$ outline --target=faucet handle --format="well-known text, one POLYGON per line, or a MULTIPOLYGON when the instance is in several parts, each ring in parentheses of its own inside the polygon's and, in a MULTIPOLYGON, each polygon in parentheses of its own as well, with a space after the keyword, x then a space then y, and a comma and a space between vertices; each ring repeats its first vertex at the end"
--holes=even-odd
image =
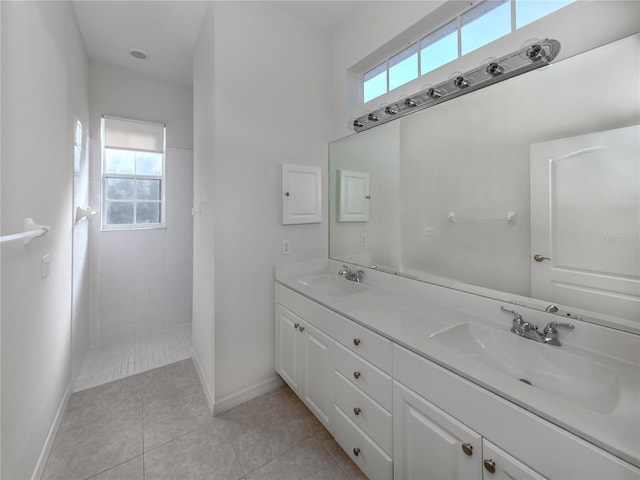
POLYGON ((501 310, 511 313, 514 317, 513 320, 514 324, 518 325, 520 326, 525 324, 524 320, 521 314, 515 310, 510 309, 503 306, 501 306, 501 310))
POLYGON ((545 327, 543 331, 546 334, 557 333, 556 327, 559 327, 571 329, 575 329, 575 325, 567 323, 553 322, 549 322, 545 327))

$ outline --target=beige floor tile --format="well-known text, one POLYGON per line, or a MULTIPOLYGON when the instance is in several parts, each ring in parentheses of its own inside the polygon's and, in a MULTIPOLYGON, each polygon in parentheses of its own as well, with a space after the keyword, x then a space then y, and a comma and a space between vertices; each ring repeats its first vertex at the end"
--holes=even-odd
POLYGON ((367 480, 366 476, 334 439, 329 432, 328 433, 325 429, 326 435, 316 435, 316 439, 318 440, 341 469, 347 478, 351 480, 367 480))
POLYGON ((211 479, 238 480, 247 475, 249 479, 337 480, 366 478, 316 418, 288 387, 283 386, 215 417, 211 415, 193 363, 191 359, 98 387, 79 392, 71 397, 61 430, 56 438, 42 479, 86 480, 168 480, 211 479))
POLYGON ((247 480, 346 480, 346 476, 316 438, 311 438, 303 443, 298 445, 247 476, 247 480))
POLYGON ((122 464, 112 468, 96 476, 90 478, 89 480, 144 480, 143 456, 141 455, 122 464))
POLYGON ((311 432, 302 418, 287 416, 271 420, 267 423, 253 427, 249 427, 247 431, 235 436, 232 441, 239 460, 245 474, 249 473, 264 465, 296 445, 311 437, 311 432))
POLYGON ((142 393, 141 384, 138 377, 134 376, 89 389, 74 393, 70 397, 65 415, 59 431, 63 432, 89 422, 101 420, 142 404, 142 393))
POLYGON ((135 407, 119 414, 115 414, 105 419, 94 422, 86 423, 56 436, 43 476, 43 480, 59 479, 64 480, 84 479, 118 465, 142 454, 142 416, 141 407, 135 407))
POLYGON ((144 454, 144 460, 145 480, 238 480, 244 477, 243 473, 228 436, 220 433, 220 429, 210 428, 202 428, 165 444, 154 450, 144 454))

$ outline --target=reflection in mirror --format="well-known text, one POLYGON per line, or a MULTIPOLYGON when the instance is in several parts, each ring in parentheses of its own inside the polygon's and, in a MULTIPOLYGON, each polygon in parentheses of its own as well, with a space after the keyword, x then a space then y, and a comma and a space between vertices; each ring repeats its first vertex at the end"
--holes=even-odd
POLYGON ((635 35, 332 143, 330 150, 331 191, 330 256, 334 259, 398 273, 473 293, 636 332, 640 331, 640 129, 631 126, 640 124, 640 35, 635 35), (339 222, 342 196, 338 171, 362 172, 369 175, 369 220, 359 222, 339 222))

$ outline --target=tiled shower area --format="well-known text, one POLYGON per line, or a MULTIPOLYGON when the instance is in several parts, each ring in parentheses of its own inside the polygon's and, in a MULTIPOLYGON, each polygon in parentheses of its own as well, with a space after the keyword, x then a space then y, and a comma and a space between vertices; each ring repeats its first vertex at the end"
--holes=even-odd
MULTIPOLYGON (((191 334, 193 217, 191 212, 193 195, 193 150, 167 147, 165 166, 166 204, 165 229, 110 231, 101 231, 99 217, 91 222, 89 244, 90 300, 89 346, 73 390, 78 391, 188 358, 190 354, 191 334)), ((96 138, 91 143, 90 201, 95 205, 100 205, 101 172, 99 142, 96 138)))

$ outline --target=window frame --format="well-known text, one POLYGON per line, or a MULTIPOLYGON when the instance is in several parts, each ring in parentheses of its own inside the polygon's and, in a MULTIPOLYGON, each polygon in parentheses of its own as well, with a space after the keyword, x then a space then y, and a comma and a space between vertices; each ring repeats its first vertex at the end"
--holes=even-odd
MULTIPOLYGON (((382 60, 375 63, 375 67, 366 69, 360 76, 360 101, 364 104, 376 100, 384 95, 441 67, 455 61, 492 42, 512 34, 517 30, 538 20, 554 13, 577 1, 578 0, 556 0, 563 4, 543 15, 518 26, 517 21, 518 2, 523 0, 482 0, 457 14, 454 18, 450 19, 437 28, 411 41, 409 45, 418 45, 417 55, 418 71, 418 76, 413 79, 390 88, 389 73, 391 60, 399 55, 410 47, 405 46, 382 60), (485 16, 506 3, 510 4, 510 11, 511 23, 509 32, 488 42, 474 47, 462 53, 462 28, 485 16), (440 32, 450 27, 455 24, 455 32, 457 32, 457 57, 430 70, 422 72, 422 59, 423 42, 429 46, 438 41, 431 41, 432 37, 437 37, 440 32), (366 98, 365 94, 366 76, 383 65, 386 66, 386 91, 374 97, 366 98)), ((444 34, 440 39, 452 33, 444 34)))
POLYGON ((101 119, 101 205, 102 209, 101 222, 101 231, 121 231, 166 229, 166 124, 139 120, 121 117, 103 115, 101 119), (133 148, 107 147, 105 139, 106 131, 106 119, 112 119, 116 120, 162 127, 163 137, 162 152, 133 148), (136 172, 134 167, 134 173, 110 173, 106 172, 107 150, 134 152, 143 152, 159 154, 161 158, 161 174, 141 174, 136 172), (133 215, 134 223, 120 224, 107 224, 107 202, 116 203, 131 203, 133 207, 133 215), (127 179, 133 181, 133 196, 132 200, 111 199, 107 198, 107 179, 127 179), (137 223, 136 220, 138 203, 158 203, 160 211, 160 223, 137 223), (160 200, 139 200, 137 189, 139 180, 160 180, 160 200))

